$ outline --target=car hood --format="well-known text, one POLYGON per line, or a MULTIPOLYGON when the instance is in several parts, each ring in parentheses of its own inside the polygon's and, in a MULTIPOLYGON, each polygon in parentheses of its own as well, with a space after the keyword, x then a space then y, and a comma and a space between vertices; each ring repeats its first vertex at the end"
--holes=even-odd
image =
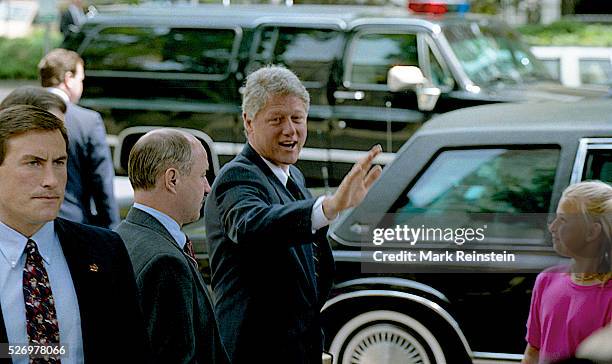
POLYGON ((564 102, 576 102, 586 98, 596 98, 605 97, 608 91, 606 87, 597 86, 583 87, 566 87, 554 82, 536 82, 532 83, 520 84, 515 85, 501 84, 494 86, 483 88, 480 91, 481 96, 492 101, 505 102, 557 101, 564 102))

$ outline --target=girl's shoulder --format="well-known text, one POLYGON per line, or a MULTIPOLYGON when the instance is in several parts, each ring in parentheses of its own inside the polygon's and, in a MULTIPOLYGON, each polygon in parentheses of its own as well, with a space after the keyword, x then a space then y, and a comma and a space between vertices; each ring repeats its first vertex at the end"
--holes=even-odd
POLYGON ((551 282, 566 279, 568 274, 570 271, 570 267, 567 265, 559 265, 550 267, 539 273, 536 279, 535 287, 541 287, 548 286, 551 282))

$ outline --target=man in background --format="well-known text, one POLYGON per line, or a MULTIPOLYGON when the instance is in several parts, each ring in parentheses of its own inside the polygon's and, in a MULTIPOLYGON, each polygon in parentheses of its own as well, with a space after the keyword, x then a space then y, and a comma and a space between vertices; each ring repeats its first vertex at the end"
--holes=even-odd
POLYGON ((67 8, 62 13, 60 19, 60 30, 64 37, 68 35, 72 32, 76 32, 81 25, 86 21, 86 16, 83 9, 83 4, 82 0, 71 0, 67 8))
POLYGON ((65 199, 60 211, 60 216, 73 221, 109 228, 116 226, 119 222, 119 209, 114 197, 113 185, 114 171, 109 146, 106 140, 106 134, 103 121, 99 113, 77 105, 83 91, 84 69, 84 60, 75 52, 63 49, 54 49, 41 60, 38 66, 42 86, 63 99, 67 107, 65 122, 69 138, 68 178, 65 199))
POLYGON ((13 90, 0 104, 0 110, 11 106, 20 105, 29 105, 38 107, 53 114, 64 122, 66 110, 66 105, 60 97, 47 91, 43 87, 27 86, 22 86, 13 90))
POLYGON ((129 156, 128 169, 129 178, 134 190, 134 203, 125 220, 116 228, 126 245, 133 264, 140 296, 140 302, 145 318, 149 340, 157 363, 226 363, 227 359, 221 346, 208 289, 199 271, 191 242, 181 230, 182 225, 198 220, 205 195, 211 190, 206 177, 208 166, 207 153, 200 141, 190 134, 171 129, 158 129, 145 134, 134 146, 129 156))

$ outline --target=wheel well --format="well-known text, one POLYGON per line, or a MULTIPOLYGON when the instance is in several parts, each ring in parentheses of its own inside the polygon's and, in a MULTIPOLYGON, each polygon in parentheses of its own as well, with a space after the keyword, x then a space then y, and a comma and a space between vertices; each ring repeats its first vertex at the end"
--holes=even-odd
POLYGON ((414 318, 431 331, 439 342, 447 358, 452 358, 452 363, 471 363, 470 356, 454 328, 443 318, 425 305, 405 299, 390 297, 380 297, 360 297, 335 303, 322 312, 322 324, 325 334, 325 348, 329 349, 334 338, 341 328, 350 320, 358 315, 372 311, 394 311, 414 318))

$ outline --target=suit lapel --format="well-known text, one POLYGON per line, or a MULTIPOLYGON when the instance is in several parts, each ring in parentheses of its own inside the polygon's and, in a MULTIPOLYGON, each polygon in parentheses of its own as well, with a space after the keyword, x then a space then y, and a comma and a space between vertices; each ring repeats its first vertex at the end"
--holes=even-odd
POLYGON ((8 342, 8 338, 6 330, 5 323, 2 312, 2 308, 0 304, 0 343, 6 343, 8 342))
POLYGON ((163 237, 166 242, 178 250, 183 256, 189 265, 193 275, 201 288, 209 299, 210 301, 208 290, 201 274, 191 260, 179 246, 175 240, 165 227, 154 217, 146 212, 132 207, 127 214, 126 221, 146 228, 152 230, 159 235, 163 237))
POLYGON ((246 143, 244 148, 241 154, 246 158, 253 164, 259 168, 266 176, 269 183, 271 184, 280 200, 284 203, 295 201, 295 199, 287 189, 269 167, 263 160, 261 156, 252 148, 249 143, 246 143))
MULTIPOLYGON (((288 190, 262 159, 262 158, 252 147, 249 143, 246 143, 241 155, 249 160, 253 164, 263 171, 269 182, 275 190, 280 200, 284 204, 296 201, 295 197, 288 190)), ((289 248, 295 258, 296 264, 300 265, 307 276, 306 283, 312 288, 315 295, 318 296, 316 287, 315 270, 313 258, 312 244, 302 244, 298 246, 294 246, 289 248)), ((305 198, 307 199, 312 197, 310 191, 306 189, 301 178, 293 178, 305 198)), ((290 165, 290 174, 295 177, 302 176, 296 167, 290 165)))

